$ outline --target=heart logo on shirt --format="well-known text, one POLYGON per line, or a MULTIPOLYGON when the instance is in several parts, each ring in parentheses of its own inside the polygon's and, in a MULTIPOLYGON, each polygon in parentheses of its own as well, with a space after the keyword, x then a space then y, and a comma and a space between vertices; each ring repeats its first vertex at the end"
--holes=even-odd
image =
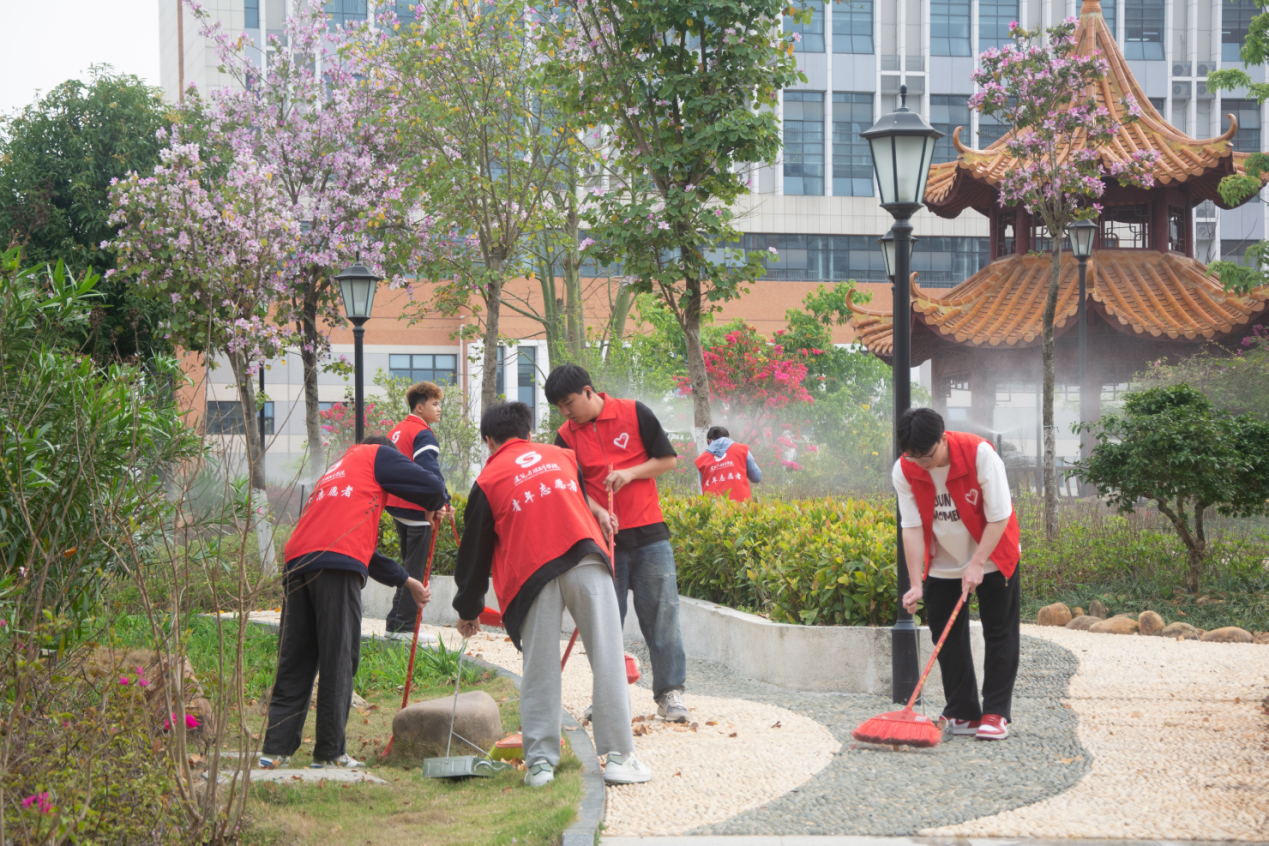
POLYGON ((979 497, 979 491, 976 489, 968 490, 965 495, 966 500, 972 505, 977 505, 979 497))
POLYGON ((626 432, 622 432, 620 436, 614 439, 614 444, 621 449, 625 449, 629 442, 629 434, 626 432))

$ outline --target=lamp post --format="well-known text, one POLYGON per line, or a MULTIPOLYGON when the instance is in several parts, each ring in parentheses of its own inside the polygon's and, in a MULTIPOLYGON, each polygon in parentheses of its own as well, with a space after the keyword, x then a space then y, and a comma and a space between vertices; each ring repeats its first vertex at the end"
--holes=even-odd
MULTIPOLYGON (((894 424, 910 404, 910 335, 911 331, 910 270, 912 231, 911 216, 922 207, 926 183, 936 141, 944 135, 906 107, 907 87, 900 86, 900 108, 882 118, 871 128, 859 135, 869 142, 882 208, 891 214, 895 221, 888 236, 891 247, 887 250, 887 238, 882 239, 883 252, 887 257, 887 271, 893 270, 893 345, 892 358, 894 398, 894 424)), ((892 633, 892 694, 895 702, 906 702, 918 682, 918 634, 911 615, 903 607, 901 601, 910 586, 900 521, 896 519, 897 549, 898 614, 892 633)), ((894 441, 894 460, 901 458, 896 429, 894 441)))
POLYGON ((380 278, 361 264, 359 260, 335 277, 340 286, 347 318, 353 323, 354 344, 355 398, 355 439, 358 444, 362 441, 364 433, 363 372, 363 349, 364 323, 370 318, 377 285, 380 278))
POLYGON ((1087 345, 1086 302, 1086 273, 1087 263, 1092 253, 1098 226, 1090 220, 1081 219, 1070 227, 1072 251, 1078 261, 1078 277, 1079 285, 1077 313, 1078 335, 1079 417, 1081 423, 1086 422, 1087 345))

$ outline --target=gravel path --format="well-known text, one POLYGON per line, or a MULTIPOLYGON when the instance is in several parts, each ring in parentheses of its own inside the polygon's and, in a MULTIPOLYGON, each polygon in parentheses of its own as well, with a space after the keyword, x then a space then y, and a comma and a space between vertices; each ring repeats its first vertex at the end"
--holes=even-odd
POLYGON ((1073 788, 1041 803, 922 833, 962 837, 1044 837, 1269 840, 1269 722, 1262 710, 1269 688, 1269 649, 1262 645, 1207 643, 1135 636, 1095 635, 1063 629, 1023 626, 1032 637, 1069 650, 1081 660, 1066 700, 1079 718, 1078 739, 1093 757, 1091 772, 1073 788))

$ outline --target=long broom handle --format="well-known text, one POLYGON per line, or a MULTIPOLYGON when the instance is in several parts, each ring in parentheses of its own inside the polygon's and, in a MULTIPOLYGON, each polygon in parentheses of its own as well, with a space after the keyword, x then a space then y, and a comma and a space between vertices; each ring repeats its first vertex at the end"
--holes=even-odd
POLYGON ((966 600, 967 594, 962 593, 943 631, 918 683, 909 700, 906 707, 910 710, 916 701, 948 636, 953 625, 966 600))
MULTIPOLYGON (((614 491, 609 486, 608 491, 608 512, 610 516, 609 550, 610 554, 610 565, 615 569, 615 533, 611 529, 611 519, 614 515, 614 491)), ((566 665, 579 635, 579 629, 575 627, 562 659, 561 666, 561 672, 566 665)), ((613 470, 611 462, 608 466, 610 476, 613 470)))
MULTIPOLYGON (((412 675, 416 656, 419 632, 423 610, 421 603, 417 609, 412 644, 403 696, 402 709, 408 706, 412 682, 412 675)), ((430 539, 428 556, 422 585, 427 586, 429 582, 436 542, 437 533, 434 526, 430 539)))

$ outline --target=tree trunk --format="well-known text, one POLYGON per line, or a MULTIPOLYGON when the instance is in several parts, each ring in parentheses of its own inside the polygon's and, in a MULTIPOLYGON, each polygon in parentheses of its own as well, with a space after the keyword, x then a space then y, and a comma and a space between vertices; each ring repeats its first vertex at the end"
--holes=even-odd
POLYGON ((549 233, 543 232, 541 236, 541 247, 542 251, 537 271, 543 300, 542 311, 542 321, 549 359, 553 364, 566 360, 564 356, 567 342, 567 334, 563 312, 566 307, 564 300, 557 296, 556 273, 551 248, 549 233))
POLYGON ((635 295, 632 287, 624 284, 619 279, 618 283, 619 287, 613 306, 609 335, 610 343, 619 343, 625 335, 625 326, 635 295))
MULTIPOLYGON (((1196 502, 1194 508, 1195 514, 1193 539, 1187 546, 1187 556, 1188 566, 1186 580, 1187 590, 1196 595, 1200 593, 1206 555, 1206 537, 1204 521, 1205 505, 1201 502, 1196 502)), ((1179 506, 1184 509, 1185 501, 1181 499, 1179 506)))
POLYGON ((1043 473, 1044 521, 1046 538, 1051 541, 1056 538, 1058 531, 1058 494, 1056 472, 1056 430, 1054 420, 1055 363, 1054 352, 1054 325, 1059 285, 1062 238, 1063 232, 1051 232, 1053 244, 1048 292, 1043 315, 1042 337, 1043 379, 1042 414, 1043 450, 1043 473))
POLYGON ((564 286, 565 290, 564 311, 566 338, 571 360, 580 363, 584 361, 586 338, 586 333, 580 268, 582 261, 577 239, 580 224, 575 194, 570 194, 565 229, 567 245, 564 256, 564 286))
POLYGON ((699 451, 705 451, 705 434, 711 425, 710 390, 701 341, 701 313, 702 303, 701 284, 699 279, 687 279, 686 284, 687 290, 681 301, 683 313, 683 329, 685 334, 687 362, 692 390, 693 412, 693 437, 699 451))
POLYGON ((258 414, 253 379, 248 370, 248 364, 242 353, 229 353, 228 357, 239 397, 245 435, 244 439, 251 489, 263 490, 265 486, 265 477, 263 465, 263 455, 260 443, 258 414))
POLYGON ((326 467, 323 442, 323 432, 320 424, 318 383, 317 378, 319 341, 316 315, 317 309, 316 300, 310 297, 304 302, 301 323, 301 354, 305 408, 305 420, 308 443, 310 479, 316 480, 322 475, 326 467))
POLYGON ((482 365, 481 410, 482 414, 497 402, 496 383, 498 360, 499 323, 502 289, 504 282, 502 274, 502 258, 490 258, 488 268, 491 278, 485 286, 486 320, 482 365))

